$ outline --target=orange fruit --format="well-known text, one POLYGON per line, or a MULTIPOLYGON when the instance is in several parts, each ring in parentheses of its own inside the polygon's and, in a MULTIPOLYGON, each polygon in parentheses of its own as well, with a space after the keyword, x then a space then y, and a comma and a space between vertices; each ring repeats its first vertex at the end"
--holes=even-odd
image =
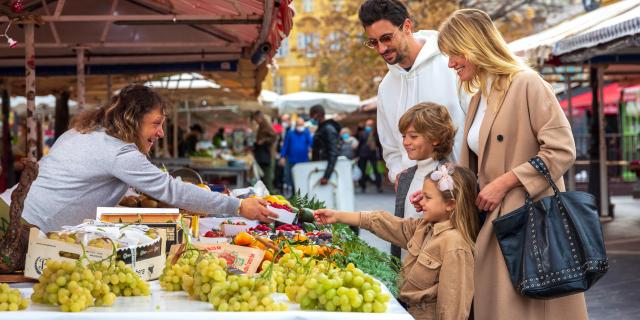
POLYGON ((246 232, 240 232, 235 236, 234 240, 234 244, 242 246, 248 246, 255 242, 255 238, 246 232))

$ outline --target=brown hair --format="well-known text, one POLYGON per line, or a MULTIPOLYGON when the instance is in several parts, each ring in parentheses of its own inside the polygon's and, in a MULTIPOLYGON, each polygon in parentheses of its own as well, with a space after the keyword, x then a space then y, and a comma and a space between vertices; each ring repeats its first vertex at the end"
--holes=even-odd
POLYGON ((143 116, 159 107, 164 115, 167 104, 163 98, 149 87, 139 84, 131 84, 120 90, 119 94, 112 98, 110 105, 83 112, 72 121, 71 127, 81 133, 88 133, 96 130, 100 128, 104 128, 106 133, 117 138, 129 143, 135 143, 141 151, 143 149, 138 132, 143 116))
POLYGON ((434 146, 432 157, 435 160, 441 160, 445 158, 452 152, 455 135, 457 130, 453 125, 450 115, 446 107, 432 102, 424 102, 416 105, 405 112, 400 119, 398 125, 400 132, 404 135, 411 125, 419 133, 423 135, 429 140, 438 142, 438 145, 434 146))
MULTIPOLYGON (((443 191, 439 190, 444 200, 449 201, 453 200, 455 203, 455 208, 450 217, 450 221, 453 227, 461 233, 465 241, 473 248, 475 243, 476 238, 480 228, 478 212, 475 202, 478 192, 476 175, 469 169, 465 167, 457 166, 447 163, 448 168, 453 168, 451 175, 454 182, 454 187, 452 191, 447 190, 443 191)), ((431 179, 431 173, 426 175, 425 180, 437 184, 437 182, 431 179)))

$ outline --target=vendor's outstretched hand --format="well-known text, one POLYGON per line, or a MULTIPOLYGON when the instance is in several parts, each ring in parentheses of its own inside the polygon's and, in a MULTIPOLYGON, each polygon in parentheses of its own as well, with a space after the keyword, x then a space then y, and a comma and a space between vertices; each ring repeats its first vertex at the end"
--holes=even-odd
POLYGON ((248 219, 253 220, 259 220, 263 222, 269 223, 273 222, 272 218, 273 220, 279 216, 266 208, 266 206, 268 203, 266 200, 258 198, 247 198, 242 201, 239 211, 240 215, 248 219))
POLYGON ((337 217, 338 211, 329 209, 319 209, 314 212, 314 217, 317 223, 322 224, 332 224, 338 222, 337 217))

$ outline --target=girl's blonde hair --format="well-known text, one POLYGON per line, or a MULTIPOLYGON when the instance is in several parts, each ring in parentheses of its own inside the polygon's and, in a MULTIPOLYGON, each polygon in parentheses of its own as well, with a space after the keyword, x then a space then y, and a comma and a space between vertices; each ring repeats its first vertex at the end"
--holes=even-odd
POLYGON ((447 108, 438 104, 430 102, 424 102, 416 105, 405 112, 400 119, 398 125, 400 132, 404 135, 412 125, 416 131, 432 141, 437 141, 438 145, 434 146, 432 157, 435 160, 441 160, 446 158, 452 151, 455 135, 457 131, 453 124, 447 108))
POLYGON ((129 143, 134 143, 142 152, 144 143, 139 135, 138 130, 141 126, 143 117, 148 113, 159 108, 164 116, 167 105, 166 101, 156 92, 150 87, 139 84, 131 84, 120 90, 119 94, 113 97, 109 105, 92 110, 86 111, 77 116, 71 123, 71 127, 84 134, 103 128, 107 134, 129 143))
POLYGON ((461 85, 466 92, 471 93, 481 89, 483 94, 488 96, 490 92, 485 92, 490 75, 494 76, 492 87, 502 91, 507 89, 507 85, 512 79, 515 74, 521 71, 531 69, 523 61, 512 53, 507 44, 487 13, 477 9, 460 9, 451 14, 439 27, 438 44, 440 51, 449 56, 463 56, 478 68, 475 77, 469 81, 462 81, 461 85))
MULTIPOLYGON (((454 183, 454 190, 447 190, 443 191, 438 189, 442 196, 445 202, 454 200, 455 204, 455 208, 450 217, 450 221, 453 227, 461 233, 465 241, 473 248, 475 247, 475 241, 480 228, 479 219, 479 213, 475 204, 475 200, 478 193, 476 175, 468 168, 459 166, 455 166, 451 164, 447 164, 448 168, 453 168, 451 175, 454 183)), ((431 179, 432 172, 425 177, 425 182, 430 181, 437 186, 438 182, 431 179)))

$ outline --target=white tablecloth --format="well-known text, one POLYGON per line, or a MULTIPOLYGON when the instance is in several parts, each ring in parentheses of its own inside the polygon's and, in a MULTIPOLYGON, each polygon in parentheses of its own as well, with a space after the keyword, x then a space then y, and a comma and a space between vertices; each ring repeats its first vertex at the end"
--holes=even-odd
MULTIPOLYGON (((353 319, 382 320, 396 320, 413 319, 395 299, 391 299, 386 313, 362 313, 340 312, 301 311, 298 304, 289 303, 284 293, 273 294, 274 301, 287 303, 289 311, 281 312, 216 312, 208 302, 193 301, 185 292, 168 292, 161 290, 158 281, 151 281, 152 295, 147 297, 118 297, 112 307, 91 307, 79 313, 68 313, 60 312, 58 307, 41 304, 30 304, 26 310, 15 312, 0 312, 0 319, 14 320, 31 319, 61 320, 80 319, 92 320, 97 319, 138 320, 147 319, 162 320, 233 319, 254 319, 267 320, 274 319, 281 320, 288 319, 349 320, 353 319)), ((30 297, 32 290, 32 284, 28 283, 11 284, 11 287, 18 287, 24 297, 30 297)), ((387 288, 383 287, 384 292, 390 293, 387 288)))

